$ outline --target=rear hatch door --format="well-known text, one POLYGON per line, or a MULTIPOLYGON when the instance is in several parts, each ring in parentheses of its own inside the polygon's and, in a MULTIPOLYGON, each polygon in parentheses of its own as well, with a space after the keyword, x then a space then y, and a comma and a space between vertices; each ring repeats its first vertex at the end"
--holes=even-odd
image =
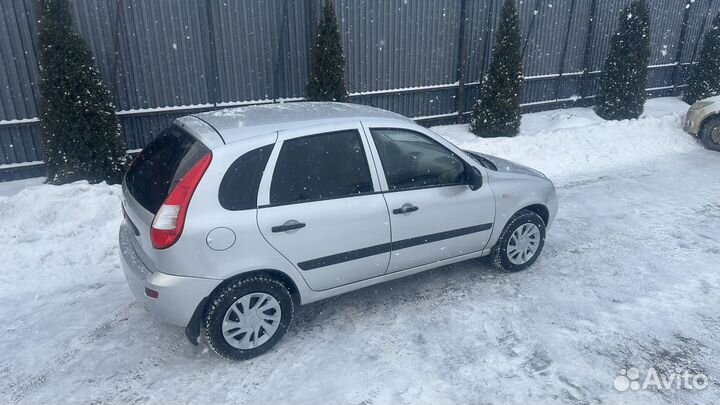
POLYGON ((164 201, 176 185, 199 160, 209 152, 209 148, 194 136, 179 126, 173 125, 164 131, 154 140, 145 147, 135 159, 126 174, 123 183, 123 209, 125 217, 133 233, 133 244, 141 260, 151 271, 155 271, 154 251, 150 238, 150 228, 155 215, 164 201))

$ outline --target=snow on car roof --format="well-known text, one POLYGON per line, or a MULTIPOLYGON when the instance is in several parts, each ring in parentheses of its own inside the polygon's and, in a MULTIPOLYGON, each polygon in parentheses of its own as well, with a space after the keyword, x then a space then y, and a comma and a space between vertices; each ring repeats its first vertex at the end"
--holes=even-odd
POLYGON ((232 142, 258 135, 287 129, 291 129, 342 121, 383 118, 410 121, 409 119, 401 115, 384 110, 368 106, 355 104, 328 102, 294 102, 292 103, 260 105, 226 109, 197 114, 193 116, 202 120, 217 130, 226 142, 232 142))

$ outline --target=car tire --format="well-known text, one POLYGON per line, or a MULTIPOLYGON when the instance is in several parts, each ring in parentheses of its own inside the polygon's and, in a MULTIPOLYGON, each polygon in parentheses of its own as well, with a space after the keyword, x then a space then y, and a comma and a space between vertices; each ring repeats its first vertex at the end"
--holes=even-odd
POLYGON ((204 318, 205 337, 209 345, 219 356, 231 360, 246 360, 267 352, 284 336, 292 321, 294 313, 294 304, 290 291, 282 282, 266 276, 251 276, 233 282, 216 292, 212 297, 204 318))
POLYGON ((521 210, 512 217, 506 225, 502 232, 498 241, 492 249, 490 258, 492 263, 497 269, 508 272, 515 272, 523 270, 532 265, 540 255, 544 246, 546 226, 544 220, 535 212, 528 210, 521 210), (526 253, 531 249, 533 254, 526 253))
POLYGON ((703 125, 700 133, 702 141, 706 148, 712 150, 716 151, 720 151, 720 116, 716 116, 708 119, 706 121, 703 125))

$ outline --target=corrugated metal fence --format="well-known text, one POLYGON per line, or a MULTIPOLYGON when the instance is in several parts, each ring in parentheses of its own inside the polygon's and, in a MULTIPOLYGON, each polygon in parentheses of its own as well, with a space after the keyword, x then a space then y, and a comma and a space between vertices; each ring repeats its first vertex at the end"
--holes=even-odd
MULTIPOLYGON (((112 89, 129 149, 141 148, 174 118, 193 112, 229 106, 299 100, 303 96, 315 26, 320 12, 321 0, 73 0, 77 28, 93 50, 103 76, 112 89)), ((347 61, 347 81, 352 101, 388 109, 426 122, 451 121, 471 108, 488 65, 502 0, 336 0, 347 61)), ((577 102, 586 104, 591 98, 621 9, 631 0, 526 0, 519 2, 523 27, 526 82, 524 100, 527 109, 546 109, 577 102)), ((32 0, 0 0, 0 60, 0 170, 42 161, 42 143, 38 117, 36 16, 32 0)), ((720 0, 649 0, 652 16, 652 56, 648 87, 652 94, 676 94, 687 76, 687 66, 696 59, 699 39, 720 7, 720 0)))

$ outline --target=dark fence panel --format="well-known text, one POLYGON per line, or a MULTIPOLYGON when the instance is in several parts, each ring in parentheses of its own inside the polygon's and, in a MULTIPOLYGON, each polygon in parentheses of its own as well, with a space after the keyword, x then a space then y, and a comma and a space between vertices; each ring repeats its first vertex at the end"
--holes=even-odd
POLYGON ((350 92, 360 92, 449 84, 456 82, 456 65, 458 48, 459 2, 454 0, 412 1, 399 0, 359 2, 351 0, 340 0, 339 15, 342 22, 345 49, 354 49, 354 52, 347 52, 347 76, 350 92))
POLYGON ((218 77, 219 89, 216 102, 233 102, 251 100, 263 100, 272 99, 276 96, 274 86, 280 80, 278 68, 286 61, 279 53, 281 37, 287 46, 289 27, 286 8, 290 2, 279 0, 248 0, 244 1, 211 2, 213 20, 214 48, 217 55, 218 77))
MULTIPOLYGON (((156 0, 151 1, 135 0, 120 0, 115 24, 102 27, 112 32, 105 37, 110 39, 109 49, 113 50, 112 35, 117 35, 118 50, 116 66, 108 69, 117 69, 116 80, 118 109, 122 110, 205 104, 213 102, 210 96, 210 70, 208 66, 210 61, 207 11, 202 1, 156 0)), ((96 7, 112 2, 85 0, 96 7)), ((81 24, 80 29, 84 35, 94 21, 87 21, 87 27, 81 24)))
MULTIPOLYGON (((73 0, 77 29, 91 46, 102 75, 112 89, 129 150, 141 149, 175 118, 199 111, 239 105, 302 100, 309 70, 311 49, 321 8, 321 0, 73 0)), ((411 0, 365 1, 335 0, 347 62, 346 73, 351 101, 392 110, 424 122, 451 122, 468 117, 488 66, 503 0, 411 0)), ((632 0, 526 0, 519 2, 524 40, 525 87, 522 100, 527 111, 591 102, 613 32, 617 29, 621 9, 632 0)), ((0 169, 17 173, 18 167, 42 160, 42 136, 38 121, 38 68, 34 0, 0 0, 0 57, 3 63, 0 73, 0 169)), ((652 22, 650 68, 647 87, 651 95, 678 94, 699 51, 700 41, 720 7, 720 0, 649 0, 652 22)))
POLYGON ((693 5, 697 4, 697 6, 690 7, 689 11, 687 28, 687 39, 680 55, 680 64, 677 80, 679 84, 684 83, 687 79, 691 64, 697 60, 697 54, 700 50, 703 36, 705 32, 709 29, 713 19, 720 9, 720 0, 706 0, 701 2, 696 1, 693 5))
POLYGON ((31 1, 27 0, 18 1, 0 0, 0 58, 2 62, 2 68, 0 72, 0 121, 32 118, 37 116, 38 112, 37 106, 38 98, 37 88, 38 78, 35 43, 35 19, 31 1))
POLYGON ((27 162, 41 161, 43 159, 42 150, 42 136, 40 126, 35 123, 28 123, 28 124, 5 126, 0 126, 0 165, 27 162))

